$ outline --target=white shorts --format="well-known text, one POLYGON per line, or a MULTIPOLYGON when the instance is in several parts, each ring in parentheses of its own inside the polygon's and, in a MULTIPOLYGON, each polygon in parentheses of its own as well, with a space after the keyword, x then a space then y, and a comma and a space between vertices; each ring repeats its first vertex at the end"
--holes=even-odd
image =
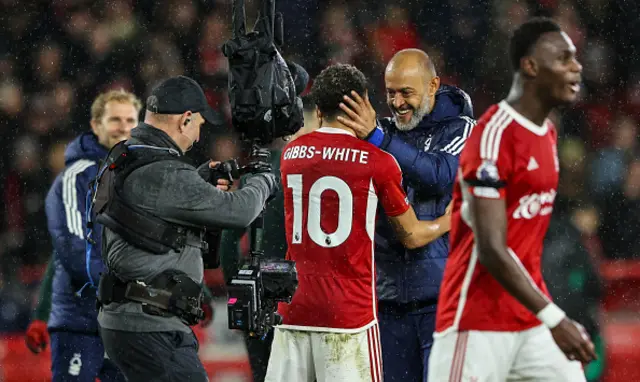
POLYGON ((577 361, 570 361, 555 343, 549 329, 543 325, 521 332, 500 332, 480 331, 450 332, 440 336, 434 335, 434 343, 430 356, 428 370, 428 382, 494 382, 517 381, 563 382, 582 382, 586 380, 581 363, 577 361))
POLYGON ((302 331, 275 327, 274 338, 266 375, 265 382, 332 382, 379 382, 383 381, 381 354, 378 325, 376 324, 358 333, 345 333, 302 331))

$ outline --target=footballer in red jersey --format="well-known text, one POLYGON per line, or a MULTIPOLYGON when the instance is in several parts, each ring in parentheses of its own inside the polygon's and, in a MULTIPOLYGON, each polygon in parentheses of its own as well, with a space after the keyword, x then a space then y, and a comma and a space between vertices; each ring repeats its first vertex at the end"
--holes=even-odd
POLYGON ((446 215, 433 221, 418 221, 402 187, 402 173, 393 156, 356 137, 354 132, 335 118, 343 112, 338 108, 343 96, 353 90, 364 96, 366 91, 366 77, 353 66, 340 64, 327 67, 315 80, 312 89, 321 123, 319 129, 295 139, 282 151, 281 171, 285 202, 285 226, 288 245, 287 258, 296 262, 299 284, 290 304, 280 303, 278 312, 283 316, 283 324, 276 327, 266 378, 268 382, 382 381, 381 352, 377 320, 375 267, 373 250, 376 215, 379 204, 395 227, 398 238, 406 247, 413 248, 423 246, 448 232, 450 216, 446 215))
POLYGON ((559 168, 556 147, 556 129, 546 117, 553 108, 573 102, 577 98, 582 68, 576 58, 576 50, 570 39, 554 21, 542 18, 535 18, 525 23, 515 31, 510 43, 510 52, 515 72, 512 88, 506 99, 488 109, 473 130, 461 155, 458 181, 454 189, 450 255, 446 266, 438 304, 434 345, 429 362, 429 381, 475 381, 480 382, 532 380, 549 381, 586 381, 580 362, 586 363, 595 358, 593 345, 582 327, 570 319, 552 302, 542 277, 541 264, 543 241, 549 224, 557 189, 559 168))

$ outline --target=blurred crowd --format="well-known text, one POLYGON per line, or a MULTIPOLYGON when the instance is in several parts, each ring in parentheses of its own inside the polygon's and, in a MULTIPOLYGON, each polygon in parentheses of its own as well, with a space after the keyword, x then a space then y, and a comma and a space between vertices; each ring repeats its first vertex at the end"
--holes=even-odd
MULTIPOLYGON (((384 97, 384 69, 387 61, 400 49, 415 47, 424 49, 432 57, 443 83, 458 85, 471 95, 476 116, 506 95, 512 78, 507 46, 510 33, 531 15, 553 16, 574 41, 584 68, 584 83, 578 105, 552 115, 560 134, 561 183, 548 247, 554 263, 568 245, 585 249, 577 255, 582 261, 596 262, 603 258, 640 258, 640 162, 638 136, 640 105, 640 5, 636 0, 544 0, 532 1, 500 0, 397 0, 393 2, 370 0, 277 0, 277 10, 283 13, 285 21, 284 57, 304 65, 313 79, 326 65, 339 62, 357 65, 370 79, 373 103, 381 117, 389 114, 384 97)), ((155 83, 167 76, 188 74, 202 83, 210 102, 227 123, 204 128, 199 146, 190 155, 196 164, 209 157, 221 160, 239 156, 244 149, 231 127, 227 95, 227 62, 219 47, 231 36, 231 0, 0 0, 0 163, 0 331, 20 330, 29 322, 20 318, 30 310, 40 271, 52 253, 44 209, 44 197, 55 175, 63 169, 65 144, 76 134, 89 129, 89 106, 98 93, 111 88, 123 88, 134 92, 144 101, 155 83)), ((256 19, 258 0, 246 0, 248 25, 256 19)))

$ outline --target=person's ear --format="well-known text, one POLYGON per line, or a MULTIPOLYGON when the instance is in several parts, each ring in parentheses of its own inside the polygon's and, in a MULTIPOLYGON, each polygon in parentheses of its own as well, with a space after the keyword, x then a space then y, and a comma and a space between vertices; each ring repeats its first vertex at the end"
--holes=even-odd
POLYGON ((192 122, 193 118, 192 114, 189 110, 182 115, 179 126, 179 128, 181 132, 192 122))
POLYGON ((93 119, 90 120, 90 125, 92 130, 94 134, 98 135, 98 129, 99 123, 97 120, 93 119))
POLYGON ((431 80, 429 84, 429 86, 428 93, 430 98, 433 98, 438 90, 440 86, 440 77, 436 76, 434 76, 431 80))
POLYGON ((522 58, 520 62, 521 68, 522 73, 527 76, 530 77, 536 77, 539 69, 537 62, 532 57, 528 56, 522 58))
POLYGON ((316 105, 316 116, 318 120, 319 127, 322 127, 322 121, 323 123, 322 117, 322 113, 316 105))

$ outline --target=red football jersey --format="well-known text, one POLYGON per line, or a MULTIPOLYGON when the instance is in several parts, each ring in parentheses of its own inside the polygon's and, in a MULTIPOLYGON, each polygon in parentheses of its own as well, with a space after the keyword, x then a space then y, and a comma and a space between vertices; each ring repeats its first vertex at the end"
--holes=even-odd
MULTIPOLYGON (((454 187, 452 221, 450 236, 450 254, 446 266, 438 304, 436 331, 455 330, 520 331, 542 324, 535 316, 503 288, 478 261, 471 224, 470 213, 466 199, 472 195, 477 198, 502 198, 506 200, 507 216, 507 244, 509 253, 514 257, 530 277, 532 284, 549 297, 541 272, 541 258, 544 238, 549 224, 557 189, 559 168, 556 147, 557 132, 551 122, 547 120, 542 126, 535 125, 503 101, 487 110, 472 132, 461 155, 457 181, 454 187)), ((488 220, 482 224, 493 224, 488 220)))
POLYGON ((356 332, 377 322, 373 241, 378 201, 388 216, 396 216, 406 212, 410 207, 401 184, 401 170, 392 156, 343 130, 323 127, 288 144, 281 157, 281 172, 285 204, 285 223, 288 247, 287 258, 296 262, 299 284, 290 304, 279 304, 279 312, 283 318, 283 327, 305 330, 356 332))

